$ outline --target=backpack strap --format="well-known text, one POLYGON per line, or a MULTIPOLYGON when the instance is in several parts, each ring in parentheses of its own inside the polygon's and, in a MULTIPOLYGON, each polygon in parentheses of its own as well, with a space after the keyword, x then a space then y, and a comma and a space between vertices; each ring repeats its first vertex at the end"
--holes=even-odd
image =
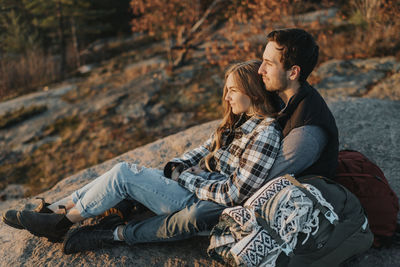
POLYGON ((338 173, 337 172, 336 177, 345 177, 350 176, 365 177, 370 177, 374 175, 362 173, 338 173))

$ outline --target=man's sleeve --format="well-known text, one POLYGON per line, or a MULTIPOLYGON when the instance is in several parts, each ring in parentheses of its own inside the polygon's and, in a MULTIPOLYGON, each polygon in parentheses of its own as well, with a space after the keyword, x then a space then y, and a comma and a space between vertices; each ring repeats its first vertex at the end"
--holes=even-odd
POLYGON ((282 145, 277 158, 268 175, 268 180, 288 173, 296 175, 300 173, 316 162, 325 147, 327 143, 328 137, 325 131, 320 127, 313 125, 308 125, 293 129, 282 141, 282 145))

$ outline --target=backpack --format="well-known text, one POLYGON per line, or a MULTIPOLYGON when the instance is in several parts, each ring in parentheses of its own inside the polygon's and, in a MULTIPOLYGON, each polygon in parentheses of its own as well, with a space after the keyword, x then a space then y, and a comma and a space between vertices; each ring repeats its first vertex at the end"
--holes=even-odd
POLYGON ((342 185, 320 176, 306 176, 295 179, 288 174, 271 180, 251 196, 243 205, 225 209, 220 218, 219 223, 211 230, 210 245, 207 252, 214 259, 236 266, 277 266, 296 267, 337 266, 345 260, 368 249, 373 241, 373 236, 368 227, 367 219, 358 199, 342 185))
POLYGON ((371 230, 374 235, 374 247, 390 246, 393 242, 393 238, 397 229, 398 232, 397 215, 399 211, 399 205, 398 198, 395 193, 391 188, 381 169, 361 153, 353 150, 341 150, 338 156, 338 164, 336 176, 334 180, 345 187, 358 197, 367 215, 371 230))

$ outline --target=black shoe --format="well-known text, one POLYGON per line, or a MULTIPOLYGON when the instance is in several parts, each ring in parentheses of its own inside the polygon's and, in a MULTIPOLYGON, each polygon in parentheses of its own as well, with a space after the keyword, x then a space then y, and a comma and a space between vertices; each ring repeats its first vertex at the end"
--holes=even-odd
POLYGON ((57 242, 62 241, 62 238, 73 224, 67 219, 65 214, 58 214, 54 213, 50 214, 33 212, 24 210, 17 213, 17 217, 21 225, 27 230, 31 233, 37 236, 42 237, 47 237, 49 241, 53 242, 57 242))
POLYGON ((63 244, 63 250, 65 254, 70 254, 87 251, 90 251, 103 248, 110 247, 116 244, 122 243, 114 240, 113 232, 117 226, 125 224, 120 217, 120 216, 113 214, 101 220, 98 224, 76 228, 68 232, 63 244))
MULTIPOLYGON (((24 228, 19 221, 17 217, 18 210, 8 210, 4 215, 3 213, 2 219, 4 223, 12 227, 19 229, 24 229, 24 228)), ((43 198, 39 198, 42 202, 32 211, 39 213, 52 213, 54 212, 47 207, 51 204, 45 202, 43 198)))

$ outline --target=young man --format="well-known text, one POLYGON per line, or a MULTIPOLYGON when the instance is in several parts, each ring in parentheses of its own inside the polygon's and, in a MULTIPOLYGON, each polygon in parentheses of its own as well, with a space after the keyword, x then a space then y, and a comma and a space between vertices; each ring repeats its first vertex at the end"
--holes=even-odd
POLYGON ((336 171, 338 151, 338 132, 334 118, 323 99, 315 89, 305 81, 316 65, 318 58, 318 47, 312 37, 302 29, 288 29, 286 30, 274 31, 268 35, 268 41, 263 54, 263 62, 258 72, 262 77, 267 90, 276 92, 285 104, 278 119, 283 131, 283 136, 287 137, 290 132, 290 143, 284 143, 283 154, 293 153, 289 149, 296 149, 296 154, 291 156, 296 159, 296 169, 291 171, 290 166, 283 164, 275 167, 287 172, 299 175, 316 174, 328 177, 332 177, 336 171), (326 144, 321 152, 314 154, 316 149, 312 145, 324 144, 326 140, 326 144), (309 158, 305 156, 310 152, 315 157, 309 158), (306 166, 311 161, 312 165, 306 166))

